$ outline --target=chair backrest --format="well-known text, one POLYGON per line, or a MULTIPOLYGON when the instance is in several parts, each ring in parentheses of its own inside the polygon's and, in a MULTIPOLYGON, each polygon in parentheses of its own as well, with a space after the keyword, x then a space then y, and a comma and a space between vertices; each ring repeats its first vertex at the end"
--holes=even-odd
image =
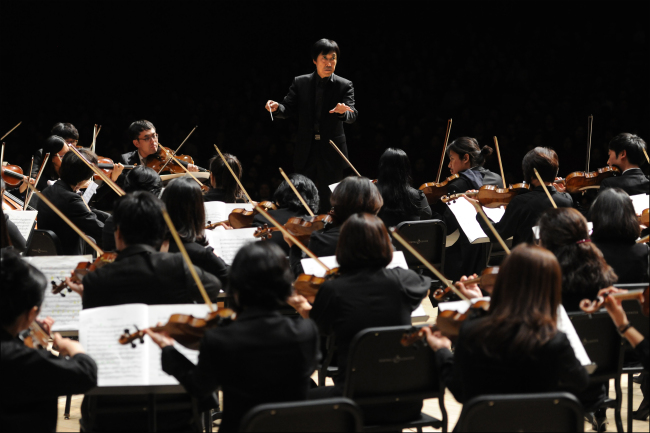
POLYGON ((580 312, 574 312, 568 313, 570 319, 591 361, 597 364, 597 368, 591 376, 592 380, 608 379, 616 377, 620 375, 623 363, 623 354, 621 338, 616 329, 609 315, 604 309, 595 313, 591 314, 580 312))
MULTIPOLYGON (((396 231, 403 237, 427 260, 439 270, 444 273, 445 252, 446 240, 446 225, 442 220, 432 219, 434 220, 414 221, 408 221, 402 222, 396 226, 396 231)), ((393 243, 396 249, 403 252, 409 269, 425 269, 425 266, 398 242, 393 239, 393 243)))
POLYGON ((314 432, 318 431, 341 432, 348 432, 361 431, 362 421, 361 411, 353 401, 346 398, 331 398, 327 399, 294 402, 265 404, 254 407, 245 416, 240 427, 240 431, 247 432, 314 432))
POLYGON ((344 396, 355 400, 359 405, 383 403, 391 403, 397 401, 414 401, 442 396, 444 389, 440 382, 433 352, 429 347, 423 347, 419 342, 406 348, 399 343, 403 334, 413 329, 409 326, 369 328, 358 333, 352 341, 349 354, 344 391, 344 396))
POLYGON ((63 249, 60 241, 57 235, 53 232, 49 230, 37 229, 32 233, 30 242, 25 253, 26 256, 46 256, 63 255, 63 249))
POLYGON ((533 431, 556 432, 584 432, 583 407, 574 395, 564 392, 555 392, 553 393, 486 395, 476 397, 464 404, 457 428, 461 432, 520 432, 533 431))

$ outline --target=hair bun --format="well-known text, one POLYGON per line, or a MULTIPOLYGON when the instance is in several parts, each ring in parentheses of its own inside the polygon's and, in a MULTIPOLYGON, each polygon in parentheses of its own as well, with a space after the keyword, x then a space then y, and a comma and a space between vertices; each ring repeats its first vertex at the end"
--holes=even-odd
POLYGON ((493 149, 489 146, 486 145, 481 148, 481 154, 486 157, 492 155, 493 151, 493 149))

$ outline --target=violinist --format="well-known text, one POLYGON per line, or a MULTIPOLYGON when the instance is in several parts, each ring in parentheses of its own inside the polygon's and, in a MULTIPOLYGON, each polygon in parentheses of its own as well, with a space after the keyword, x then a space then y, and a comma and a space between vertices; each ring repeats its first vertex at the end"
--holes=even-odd
MULTIPOLYGON (((1 381, 4 387, 0 404, 0 423, 5 431, 25 431, 25 419, 29 420, 29 427, 35 431, 56 431, 58 396, 83 393, 95 387, 97 383, 97 366, 78 342, 62 337, 57 333, 52 337, 59 353, 59 357, 46 350, 37 350, 26 346, 18 336, 36 320, 43 300, 48 281, 41 272, 20 258, 16 252, 2 250, 1 255, 1 288, 0 317, 1 325, 0 334, 1 344, 0 369, 1 381)), ((53 321, 49 318, 40 324, 48 332, 53 321)))
MULTIPOLYGON (((161 148, 158 141, 159 136, 154 125, 150 122, 146 120, 140 120, 132 123, 128 129, 128 134, 131 139, 133 144, 136 148, 136 150, 121 155, 121 163, 125 165, 147 165, 148 157, 156 154, 160 152, 161 148)), ((193 164, 188 164, 187 169, 192 172, 199 171, 197 166, 193 164)))
MULTIPOLYGON (((85 163, 72 152, 67 152, 67 143, 62 145, 66 150, 58 170, 60 177, 54 184, 42 191, 43 195, 48 199, 78 227, 85 233, 92 238, 101 246, 103 228, 104 224, 88 206, 77 192, 83 186, 87 184, 94 173, 85 163)), ((39 201, 37 205, 39 228, 53 231, 58 237, 62 245, 64 254, 69 255, 81 255, 85 250, 85 243, 50 207, 39 201)), ((97 156, 88 149, 83 148, 78 150, 90 163, 97 163, 97 156)))
MULTIPOLYGON (((273 198, 278 208, 277 210, 268 210, 269 215, 282 225, 286 224, 289 218, 305 216, 307 213, 305 208, 286 181, 285 179, 278 187, 275 192, 273 198)), ((292 174, 288 176, 292 183, 303 198, 313 213, 317 214, 319 207, 319 197, 317 188, 309 178, 300 174, 292 174)), ((270 241, 281 247, 288 257, 290 247, 279 233, 272 236, 270 241)), ((263 215, 259 214, 255 216, 252 225, 254 227, 260 227, 269 223, 263 215)))
POLYGON ((650 194, 650 182, 639 167, 643 165, 646 161, 643 150, 647 148, 644 140, 636 135, 628 133, 620 133, 611 139, 608 145, 608 153, 609 157, 607 163, 610 167, 615 166, 621 170, 621 176, 613 177, 602 180, 600 190, 603 191, 608 188, 617 187, 623 189, 628 195, 646 194, 650 194))
MULTIPOLYGON (((77 145, 79 140, 79 133, 76 127, 70 123, 62 123, 60 122, 54 125, 50 133, 52 135, 60 137, 69 145, 77 145)), ((34 164, 32 168, 31 177, 36 178, 40 166, 43 160, 45 152, 46 154, 48 152, 43 149, 38 149, 34 155, 34 164)))
MULTIPOLYGON (((330 198, 333 214, 334 223, 326 225, 323 229, 312 233, 307 247, 318 257, 335 255, 341 226, 350 215, 361 212, 377 215, 383 204, 383 200, 375 184, 365 177, 349 176, 342 181, 335 189, 330 198)), ((285 241, 290 245, 290 260, 292 269, 296 275, 303 273, 300 260, 306 256, 298 246, 294 245, 291 240, 285 237, 285 241)))
POLYGON ((431 209, 423 192, 411 187, 411 168, 408 156, 403 150, 396 148, 388 148, 382 155, 379 161, 377 187, 383 199, 384 203, 378 215, 387 227, 397 226, 401 221, 415 221, 431 219, 432 213, 431 209))
MULTIPOLYGON (((225 287, 228 276, 227 266, 221 258, 217 256, 212 247, 208 246, 208 242, 205 232, 205 210, 201 188, 192 178, 178 178, 171 181, 164 190, 161 197, 167 209, 173 224, 176 229, 193 264, 201 268, 205 271, 217 277, 225 287)), ((179 252, 177 244, 170 239, 168 251, 172 253, 179 252)))
MULTIPOLYGON (((525 182, 531 184, 531 190, 525 194, 520 194, 513 198, 507 207, 501 221, 492 224, 503 239, 513 238, 512 243, 513 247, 524 242, 533 243, 533 234, 532 227, 537 226, 537 221, 543 211, 553 206, 534 173, 534 168, 538 171, 556 205, 560 208, 565 207, 571 207, 573 202, 570 196, 563 192, 559 192, 555 187, 562 189, 561 186, 553 184, 559 170, 559 162, 557 154, 553 149, 542 147, 537 147, 527 152, 522 161, 522 166, 525 182)), ((481 216, 477 214, 476 217, 483 230, 490 238, 493 243, 497 241, 481 216)))
MULTIPOLYGON (((227 203, 244 203, 245 201, 243 192, 224 163, 222 159, 217 155, 210 160, 210 183, 211 187, 209 191, 204 194, 204 202, 219 201, 227 203)), ((224 157, 234 172, 240 180, 243 172, 241 164, 237 157, 231 154, 225 153, 224 157)))
MULTIPOLYGON (((3 221, 2 232, 2 249, 8 246, 12 246, 19 252, 23 252, 27 250, 26 241, 15 224, 10 220, 8 215, 2 210, 2 215, 1 217, 3 221)), ((4 180, 0 178, 0 187, 2 196, 4 196, 5 188, 5 184, 4 180)))
POLYGON ((592 242, 600 249, 606 262, 611 265, 618 277, 618 283, 633 283, 648 282, 650 273, 649 264, 649 251, 648 244, 636 244, 636 240, 640 235, 641 229, 631 201, 627 193, 619 188, 608 188, 598 194, 589 211, 589 216, 593 224, 592 242))
MULTIPOLYGON (((305 319, 310 318, 316 322, 322 334, 335 336, 337 349, 336 357, 340 373, 334 378, 335 386, 318 388, 310 391, 310 398, 325 398, 343 395, 346 366, 351 342, 359 331, 371 327, 407 325, 411 323, 411 313, 418 307, 430 288, 431 280, 410 270, 398 268, 386 269, 393 256, 392 243, 382 219, 367 213, 354 213, 342 225, 336 253, 339 269, 338 276, 324 283, 319 290, 312 306, 302 295, 294 294, 288 301, 305 319)), ((396 422, 397 418, 406 419, 412 414, 420 415, 421 401, 407 406, 390 412, 396 422)), ((376 423, 384 410, 377 408, 376 413, 364 413, 366 417, 371 416, 376 423)))
POLYGON ((162 349, 162 369, 177 379, 191 395, 199 398, 209 395, 221 387, 223 392, 224 412, 219 432, 238 431, 242 418, 253 407, 264 403, 305 400, 310 386, 310 378, 320 357, 318 345, 318 330, 312 321, 288 317, 280 314, 279 310, 290 295, 293 278, 287 259, 281 249, 272 243, 255 243, 244 246, 237 254, 232 265, 228 292, 234 299, 238 317, 229 325, 207 330, 201 343, 198 365, 194 365, 172 346, 173 340, 164 334, 146 331, 162 349))
POLYGON ((428 344, 435 353, 442 381, 452 393, 456 400, 463 403, 478 395, 489 394, 512 394, 566 391, 576 394, 586 388, 589 382, 588 373, 576 357, 566 335, 556 328, 558 307, 561 301, 561 269, 554 255, 541 247, 523 244, 513 249, 502 263, 491 298, 489 310, 485 316, 466 320, 461 326, 454 353, 451 352, 451 341, 438 331, 434 332, 428 327, 424 328, 428 344))

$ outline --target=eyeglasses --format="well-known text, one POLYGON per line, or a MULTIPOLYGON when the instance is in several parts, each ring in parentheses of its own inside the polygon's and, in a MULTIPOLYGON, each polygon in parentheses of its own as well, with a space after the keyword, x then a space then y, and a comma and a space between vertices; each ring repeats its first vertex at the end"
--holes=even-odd
POLYGON ((150 142, 153 140, 158 140, 159 135, 158 133, 154 133, 154 134, 150 136, 146 136, 143 138, 138 138, 139 141, 143 141, 150 142))
POLYGON ((78 140, 74 139, 66 139, 65 142, 69 145, 76 145, 78 144, 78 140))

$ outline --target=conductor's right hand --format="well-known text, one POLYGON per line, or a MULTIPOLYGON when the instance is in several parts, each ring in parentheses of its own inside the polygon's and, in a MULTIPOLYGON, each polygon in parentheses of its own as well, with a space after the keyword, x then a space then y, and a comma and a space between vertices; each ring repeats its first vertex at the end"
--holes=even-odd
POLYGON ((279 107, 279 103, 276 102, 271 100, 268 100, 265 106, 265 109, 268 111, 273 112, 277 111, 278 107, 279 107))

